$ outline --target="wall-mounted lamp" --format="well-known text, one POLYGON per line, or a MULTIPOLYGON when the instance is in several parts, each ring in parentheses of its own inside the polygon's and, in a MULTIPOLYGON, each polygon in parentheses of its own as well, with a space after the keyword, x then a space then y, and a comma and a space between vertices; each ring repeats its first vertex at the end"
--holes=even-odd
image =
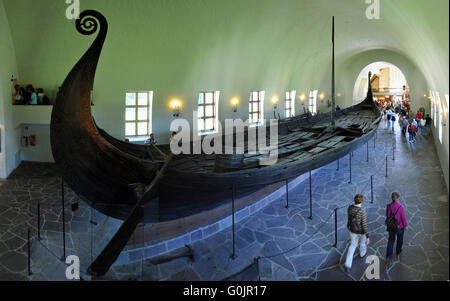
POLYGON ((231 100, 233 112, 237 112, 237 108, 239 103, 239 99, 238 98, 234 98, 231 100))
POLYGON ((322 92, 323 93, 319 94, 319 98, 322 102, 324 100, 325 96, 326 95, 322 92))
POLYGON ((277 107, 279 100, 277 96, 273 96, 275 97, 272 97, 271 101, 272 101, 274 108, 275 111, 277 109, 277 107))
POLYGON ((343 95, 341 93, 337 93, 337 97, 341 97, 343 95))
POLYGON ((180 112, 181 102, 177 99, 175 99, 171 101, 171 106, 173 110, 173 115, 174 117, 178 117, 180 116, 180 112))

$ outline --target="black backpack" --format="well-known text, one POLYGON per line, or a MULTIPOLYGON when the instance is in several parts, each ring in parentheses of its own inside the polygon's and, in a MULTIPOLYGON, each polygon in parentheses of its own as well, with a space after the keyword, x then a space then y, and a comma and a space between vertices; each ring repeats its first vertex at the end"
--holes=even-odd
POLYGON ((348 229, 353 233, 358 234, 362 233, 361 232, 361 228, 356 217, 357 212, 355 215, 350 216, 350 221, 348 229))
POLYGON ((396 233, 398 230, 398 222, 396 218, 395 217, 401 207, 401 206, 397 209, 396 213, 392 215, 391 206, 389 206, 389 211, 391 214, 391 215, 387 217, 385 222, 387 227, 387 231, 396 233))

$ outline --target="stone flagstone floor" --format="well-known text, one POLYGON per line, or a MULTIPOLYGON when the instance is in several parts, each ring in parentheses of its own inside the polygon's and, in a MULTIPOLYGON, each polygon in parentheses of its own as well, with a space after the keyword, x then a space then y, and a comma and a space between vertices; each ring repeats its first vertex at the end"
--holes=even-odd
MULTIPOLYGON (((371 240, 367 255, 376 255, 380 258, 381 280, 449 280, 449 212, 447 191, 432 137, 418 136, 417 142, 412 144, 396 130, 395 135, 381 124, 375 146, 372 140, 369 144, 370 161, 366 162, 366 145, 355 151, 352 160, 352 184, 349 183, 349 156, 340 159, 338 171, 336 162, 317 170, 312 179, 313 217, 309 220, 309 181, 304 182, 289 192, 289 208, 285 209, 285 198, 281 199, 236 225, 236 259, 230 259, 232 248, 231 228, 191 245, 196 259, 192 262, 185 257, 155 266, 148 261, 113 267, 107 275, 97 280, 222 280, 237 274, 234 279, 279 281, 284 280, 326 281, 365 280, 365 271, 368 265, 356 255, 351 273, 347 275, 340 268, 347 249, 349 236, 346 227, 346 208, 352 201, 354 194, 361 193, 365 196, 364 207, 367 211, 371 240), (402 261, 395 260, 387 270, 384 261, 387 239, 384 223, 385 208, 393 191, 399 192, 407 213, 409 230, 405 235, 402 261), (256 257, 261 257, 258 264, 259 274, 238 275, 242 270, 253 264, 256 257), (338 244, 334 249, 334 208, 338 208, 338 244), (370 176, 374 176, 374 203, 370 204, 370 176), (388 155, 388 178, 385 177, 386 157, 388 155), (394 140, 395 144, 395 160, 392 160, 394 140)), ((28 164, 21 166, 0 188, 0 280, 65 280, 65 265, 57 259, 62 256, 60 185, 54 164, 28 164), (27 276, 26 239, 28 227, 32 233, 32 276, 27 276), (42 215, 42 242, 36 241, 36 204, 39 199, 42 215)), ((80 201, 80 209, 72 213, 69 206, 78 199, 68 188, 66 194, 66 206, 67 254, 80 254, 81 270, 85 271, 87 266, 120 226, 120 222, 100 215, 80 201)), ((83 273, 83 279, 91 279, 83 273)))

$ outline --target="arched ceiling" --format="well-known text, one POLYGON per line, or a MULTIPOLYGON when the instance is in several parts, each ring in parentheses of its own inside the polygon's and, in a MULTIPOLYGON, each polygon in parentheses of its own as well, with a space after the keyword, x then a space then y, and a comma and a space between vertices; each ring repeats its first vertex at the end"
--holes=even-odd
MULTIPOLYGON (((382 60, 395 64, 404 72, 413 90, 413 79, 422 80, 417 96, 431 88, 447 93, 449 77, 448 0, 380 0, 381 16, 380 20, 369 20, 366 16, 367 5, 364 0, 140 0, 83 0, 81 9, 98 9, 109 19, 110 29, 96 79, 97 102, 105 116, 99 118, 107 128, 115 128, 110 114, 122 119, 122 112, 107 105, 113 95, 122 94, 124 89, 141 89, 150 87, 157 92, 156 105, 168 112, 167 100, 176 95, 188 102, 195 101, 198 91, 204 89, 219 89, 226 99, 236 95, 246 98, 251 89, 265 89, 268 96, 281 93, 287 89, 296 89, 300 95, 314 88, 330 94, 331 52, 331 15, 336 16, 336 60, 339 77, 336 88, 348 98, 342 101, 350 104, 353 87, 359 72, 369 63, 382 60)), ((92 39, 81 36, 75 32, 73 21, 65 19, 66 1, 44 0, 3 0, 12 30, 21 80, 28 82, 40 82, 43 87, 55 87, 62 81, 75 62, 88 47, 92 39)))

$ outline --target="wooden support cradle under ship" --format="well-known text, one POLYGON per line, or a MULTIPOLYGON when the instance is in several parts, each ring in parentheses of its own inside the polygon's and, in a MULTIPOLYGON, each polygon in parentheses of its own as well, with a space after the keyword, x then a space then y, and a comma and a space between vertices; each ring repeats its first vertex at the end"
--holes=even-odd
POLYGON ((54 104, 51 121, 51 145, 54 158, 64 180, 76 193, 92 207, 109 216, 124 220, 122 226, 110 242, 88 269, 92 275, 104 275, 119 255, 140 222, 154 222, 178 218, 217 207, 230 199, 233 189, 238 195, 249 193, 267 185, 294 178, 332 162, 356 149, 373 137, 381 119, 381 114, 373 100, 369 74, 369 87, 367 98, 359 104, 342 110, 334 111, 334 17, 333 22, 333 61, 332 112, 325 114, 314 115, 307 114, 278 121, 279 144, 277 164, 261 166, 259 159, 265 154, 249 153, 246 145, 243 155, 186 155, 172 155, 169 145, 148 146, 131 144, 114 138, 98 127, 91 114, 91 101, 90 94, 93 88, 95 73, 107 32, 108 24, 103 15, 96 11, 88 10, 81 13, 76 22, 77 31, 85 35, 99 33, 91 46, 70 72, 63 84, 54 104), (159 203, 155 211, 145 207, 155 200, 159 203))

